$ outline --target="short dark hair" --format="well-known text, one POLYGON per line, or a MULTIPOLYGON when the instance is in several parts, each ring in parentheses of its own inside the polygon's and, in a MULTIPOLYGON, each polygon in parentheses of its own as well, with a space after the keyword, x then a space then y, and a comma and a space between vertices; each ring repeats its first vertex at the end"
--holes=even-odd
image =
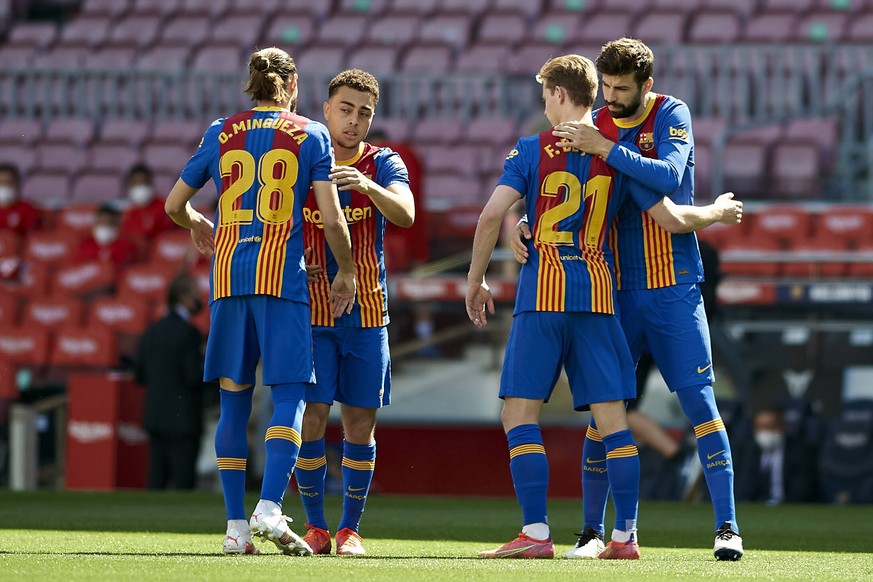
POLYGON ((199 291, 199 284, 196 278, 187 273, 181 273, 173 278, 168 286, 167 293, 167 304, 171 307, 174 305, 179 304, 184 296, 194 291, 199 291))
POLYGON ((328 98, 332 97, 340 87, 346 86, 354 90, 363 92, 367 92, 373 95, 375 103, 378 103, 380 94, 378 81, 373 75, 360 69, 350 69, 342 72, 337 75, 330 81, 328 89, 328 98))
POLYGON ((602 48, 596 60, 597 71, 602 75, 620 76, 632 73, 637 84, 641 86, 648 78, 652 77, 654 68, 654 55, 650 48, 640 40, 625 37, 605 43, 602 48))
POLYGON ((143 163, 139 163, 132 166, 128 171, 126 175, 126 181, 128 181, 136 174, 142 174, 146 176, 149 181, 153 180, 154 173, 150 166, 143 163))
POLYGON ((97 214, 108 214, 116 217, 121 215, 120 209, 115 205, 109 202, 104 202, 99 205, 97 209, 97 214))
POLYGON ((20 186, 21 174, 19 168, 15 165, 11 163, 0 163, 0 172, 7 172, 11 174, 13 178, 16 188, 20 186))

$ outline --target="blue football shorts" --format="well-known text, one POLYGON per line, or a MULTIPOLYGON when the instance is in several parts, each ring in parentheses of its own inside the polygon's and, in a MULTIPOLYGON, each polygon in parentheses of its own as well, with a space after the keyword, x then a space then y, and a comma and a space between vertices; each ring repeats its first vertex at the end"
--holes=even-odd
POLYGON ((207 341, 204 374, 205 381, 226 377, 239 384, 254 384, 258 362, 262 359, 262 382, 268 386, 287 383, 313 383, 315 378, 309 305, 268 295, 244 295, 222 298, 214 301, 210 307, 210 329, 207 341))
POLYGON ((575 410, 588 410, 588 404, 634 398, 636 392, 633 362, 618 318, 612 315, 582 312, 521 312, 514 317, 506 349, 500 387, 500 398, 515 397, 548 401, 563 367, 567 374, 575 410))
POLYGON ((352 406, 364 408, 378 408, 390 404, 391 369, 387 327, 369 328, 315 326, 312 330, 317 380, 315 384, 307 387, 306 401, 332 404, 336 401, 352 406))
POLYGON ((663 288, 644 290, 626 290, 618 292, 618 305, 621 321, 634 361, 638 361, 641 354, 648 349, 671 392, 693 386, 712 384, 714 378, 709 330, 700 289, 697 284, 681 284, 663 288))

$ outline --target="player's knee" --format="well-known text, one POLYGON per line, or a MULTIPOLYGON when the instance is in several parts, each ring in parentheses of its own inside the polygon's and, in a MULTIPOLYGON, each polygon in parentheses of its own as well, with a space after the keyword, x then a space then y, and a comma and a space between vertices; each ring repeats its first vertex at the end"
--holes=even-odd
POLYGON ((342 411, 343 428, 346 441, 355 444, 366 445, 371 443, 374 439, 376 419, 376 409, 361 408, 344 405, 342 411))
POLYGON ((320 439, 324 436, 328 419, 330 407, 322 403, 309 403, 304 414, 302 424, 302 439, 307 442, 320 439))
POLYGON ((252 386, 252 384, 238 384, 229 378, 223 377, 219 379, 219 384, 222 389, 233 392, 240 392, 246 390, 252 386))

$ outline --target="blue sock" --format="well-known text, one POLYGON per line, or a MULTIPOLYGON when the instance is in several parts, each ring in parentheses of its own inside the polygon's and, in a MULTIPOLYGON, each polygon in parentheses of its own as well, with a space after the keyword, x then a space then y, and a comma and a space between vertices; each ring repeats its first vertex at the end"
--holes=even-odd
POLYGON ((713 504, 716 530, 725 522, 729 522, 734 531, 740 533, 737 522, 734 495, 734 477, 731 450, 724 424, 718 411, 712 387, 708 385, 685 388, 677 391, 677 395, 684 411, 693 426, 698 446, 698 454, 713 504))
POLYGON ((607 471, 616 511, 615 529, 627 532, 636 531, 639 499, 640 461, 637 448, 631 434, 630 430, 626 429, 601 437, 605 446, 607 471))
POLYGON ((605 512, 610 489, 606 461, 606 449, 598 432, 593 418, 591 418, 586 434, 583 447, 582 478, 584 526, 590 526, 603 536, 604 530, 605 512))
POLYGON ((342 471, 344 496, 342 518, 338 526, 337 531, 347 528, 357 533, 366 502, 375 467, 376 449, 376 442, 366 445, 359 445, 350 443, 344 440, 343 445, 342 471))
POLYGON ((215 448, 226 508, 227 519, 247 519, 244 504, 246 469, 248 449, 246 428, 251 414, 253 387, 240 392, 236 392, 220 389, 220 414, 215 435, 215 448))
POLYGON ((547 517, 546 502, 549 474, 549 467, 539 426, 535 424, 519 425, 507 432, 510 460, 510 469, 517 498, 522 510, 523 518, 523 525, 538 523, 548 523, 547 517))
POLYGON ((307 522, 312 526, 324 529, 329 529, 324 514, 324 500, 325 478, 327 471, 327 464, 325 452, 325 439, 323 437, 315 441, 303 442, 298 456, 295 472, 298 488, 307 517, 307 522))
POLYGON ((283 497, 295 465, 302 441, 300 433, 302 425, 302 419, 305 409, 305 384, 301 383, 274 384, 271 389, 274 411, 265 436, 265 463, 261 494, 261 499, 270 500, 281 506, 283 497))

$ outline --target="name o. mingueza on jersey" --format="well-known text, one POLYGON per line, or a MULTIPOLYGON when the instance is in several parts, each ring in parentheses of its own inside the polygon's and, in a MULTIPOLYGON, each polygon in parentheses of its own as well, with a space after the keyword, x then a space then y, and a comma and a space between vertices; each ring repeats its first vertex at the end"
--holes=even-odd
POLYGON ((267 118, 253 118, 244 120, 238 123, 233 123, 230 133, 223 131, 219 134, 218 139, 221 144, 225 143, 232 137, 239 133, 254 129, 271 129, 285 133, 295 140, 298 145, 307 139, 308 135, 302 127, 292 121, 287 119, 266 117, 267 118))

